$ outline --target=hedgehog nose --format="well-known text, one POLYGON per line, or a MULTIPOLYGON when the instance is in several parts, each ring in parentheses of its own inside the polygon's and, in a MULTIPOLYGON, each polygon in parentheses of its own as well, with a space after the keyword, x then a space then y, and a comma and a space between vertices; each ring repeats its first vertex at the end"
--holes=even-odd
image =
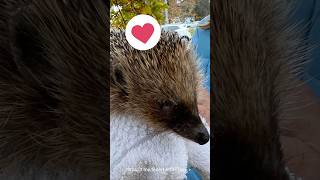
POLYGON ((209 140, 210 137, 208 132, 206 131, 202 132, 199 132, 197 135, 197 140, 196 138, 197 143, 201 145, 206 144, 209 140))

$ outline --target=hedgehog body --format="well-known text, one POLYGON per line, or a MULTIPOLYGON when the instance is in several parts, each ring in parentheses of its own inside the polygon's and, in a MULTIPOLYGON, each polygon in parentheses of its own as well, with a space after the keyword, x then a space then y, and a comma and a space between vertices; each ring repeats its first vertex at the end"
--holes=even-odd
POLYGON ((285 180, 289 179, 284 160, 280 140, 280 132, 279 123, 288 112, 292 97, 298 84, 299 73, 308 53, 305 43, 298 35, 303 32, 289 25, 288 21, 291 7, 284 1, 272 0, 268 1, 260 0, 215 0, 211 3, 213 7, 213 20, 212 47, 213 61, 211 69, 214 94, 213 99, 214 104, 212 109, 213 119, 212 124, 214 140, 213 145, 213 179, 227 179, 270 180, 285 180))
POLYGON ((209 179, 210 171, 209 134, 199 115, 197 107, 197 89, 200 85, 201 79, 196 62, 195 56, 188 42, 182 39, 176 33, 163 32, 158 44, 150 50, 144 51, 135 50, 126 41, 124 32, 120 31, 111 31, 111 99, 110 105, 111 109, 111 178, 118 179, 119 176, 125 179, 184 179, 188 164, 190 164, 200 171, 204 179, 209 179), (178 169, 171 171, 132 171, 128 171, 128 168, 139 169, 162 169, 160 168, 169 169, 173 167, 178 169))
POLYGON ((93 179, 106 179, 109 165, 108 155, 109 147, 108 140, 109 114, 107 113, 109 93, 108 65, 109 53, 107 49, 108 23, 107 5, 102 1, 92 1, 66 0, 62 1, 40 0, 10 0, 0 2, 0 140, 0 179, 50 180, 57 179, 93 179))

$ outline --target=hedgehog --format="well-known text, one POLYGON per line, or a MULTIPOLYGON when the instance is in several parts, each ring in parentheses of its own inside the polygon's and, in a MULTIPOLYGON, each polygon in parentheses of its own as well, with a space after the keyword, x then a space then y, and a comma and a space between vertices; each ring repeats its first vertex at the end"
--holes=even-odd
POLYGON ((298 80, 303 71, 303 64, 308 60, 309 48, 300 35, 305 31, 289 23, 292 5, 285 1, 271 0, 215 0, 211 2, 213 15, 211 36, 212 42, 211 50, 213 60, 211 68, 213 87, 212 112, 213 148, 212 152, 213 160, 213 179, 223 180, 235 179, 258 180, 286 180, 295 178, 288 173, 288 169, 284 160, 280 139, 281 130, 279 125, 285 115, 290 114, 290 104, 297 105, 292 99, 297 94, 298 80))
POLYGON ((130 46, 126 40, 125 33, 121 30, 111 30, 110 49, 111 57, 110 84, 110 105, 111 117, 110 121, 111 179, 184 179, 188 163, 199 169, 205 179, 209 179, 210 172, 209 133, 204 120, 199 115, 197 107, 197 91, 201 86, 201 76, 192 47, 188 41, 180 37, 175 33, 162 31, 160 40, 156 46, 146 51, 139 51, 130 46), (155 171, 150 173, 149 171, 134 172, 133 169, 154 168, 172 168, 177 167, 181 168, 172 172, 155 171))
POLYGON ((194 141, 200 144, 205 144, 209 139, 209 135, 200 118, 197 107, 197 90, 201 85, 201 78, 193 52, 185 41, 174 33, 170 33, 162 32, 162 38, 155 48, 149 51, 144 52, 134 49, 128 45, 123 32, 112 31, 111 36, 111 85, 110 89, 111 97, 111 114, 123 114, 128 113, 150 122, 157 126, 158 128, 169 129, 186 138, 194 141))
POLYGON ((109 116, 108 112, 109 102, 109 43, 108 38, 109 34, 108 3, 102 0, 10 0, 0 1, 0 170, 0 179, 49 180, 58 179, 79 180, 84 179, 96 180, 108 178, 109 160, 109 116))

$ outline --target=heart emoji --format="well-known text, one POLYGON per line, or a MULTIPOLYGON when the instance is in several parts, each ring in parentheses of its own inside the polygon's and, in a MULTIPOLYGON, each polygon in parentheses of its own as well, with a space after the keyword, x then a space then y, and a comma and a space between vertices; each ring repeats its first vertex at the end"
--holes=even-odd
POLYGON ((147 23, 142 26, 142 27, 138 25, 136 25, 132 28, 131 32, 134 37, 145 44, 146 44, 152 35, 154 31, 154 28, 152 24, 148 23, 147 23))
POLYGON ((141 51, 148 50, 154 47, 159 42, 161 35, 161 27, 157 21, 156 19, 149 15, 142 14, 138 14, 140 15, 135 16, 127 23, 125 33, 126 39, 130 46, 134 48, 134 49, 141 50, 141 51))

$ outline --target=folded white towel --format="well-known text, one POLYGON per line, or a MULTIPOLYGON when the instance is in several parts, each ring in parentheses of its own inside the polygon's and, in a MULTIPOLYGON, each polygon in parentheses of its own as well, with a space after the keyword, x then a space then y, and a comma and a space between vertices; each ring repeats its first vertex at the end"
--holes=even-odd
POLYGON ((111 129, 110 133, 111 151, 110 159, 111 175, 111 180, 116 180, 120 179, 129 180, 177 180, 186 178, 187 165, 189 164, 198 170, 204 179, 209 179, 210 171, 210 141, 204 145, 200 145, 184 138, 172 132, 160 132, 145 123, 143 120, 129 117, 111 115, 111 121, 110 125, 111 129))

